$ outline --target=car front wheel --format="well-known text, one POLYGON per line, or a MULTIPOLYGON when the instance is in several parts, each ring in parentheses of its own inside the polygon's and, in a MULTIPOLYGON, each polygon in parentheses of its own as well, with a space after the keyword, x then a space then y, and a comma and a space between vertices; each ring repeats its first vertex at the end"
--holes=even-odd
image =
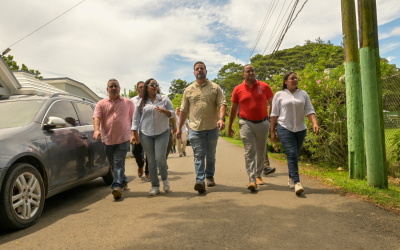
POLYGON ((45 198, 45 190, 42 178, 39 172, 32 165, 25 163, 20 163, 12 165, 5 177, 0 194, 0 227, 4 229, 22 229, 30 226, 36 223, 37 220, 40 216, 43 210, 45 198))

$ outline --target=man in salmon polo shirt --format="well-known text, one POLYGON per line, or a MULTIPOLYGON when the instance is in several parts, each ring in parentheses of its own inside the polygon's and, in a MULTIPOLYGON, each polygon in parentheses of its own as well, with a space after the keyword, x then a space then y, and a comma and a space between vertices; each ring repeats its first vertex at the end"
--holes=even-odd
POLYGON ((272 107, 273 92, 269 85, 256 79, 254 67, 250 64, 244 66, 243 71, 244 82, 236 86, 232 94, 232 102, 229 119, 228 134, 231 137, 234 133, 232 126, 234 120, 239 106, 239 121, 240 135, 244 145, 246 170, 249 177, 249 182, 248 189, 254 192, 257 188, 257 185, 263 185, 264 183, 261 176, 264 166, 265 153, 266 149, 266 144, 270 127, 267 104, 268 104, 272 107))
POLYGON ((115 200, 120 199, 122 195, 122 191, 127 188, 128 179, 125 174, 125 161, 126 155, 130 148, 130 135, 132 119, 134 111, 134 105, 131 99, 120 96, 120 87, 119 82, 115 79, 110 79, 107 84, 107 91, 109 96, 98 102, 93 115, 94 121, 94 132, 93 139, 96 141, 100 136, 105 146, 106 155, 113 169, 114 179, 111 188, 115 200))

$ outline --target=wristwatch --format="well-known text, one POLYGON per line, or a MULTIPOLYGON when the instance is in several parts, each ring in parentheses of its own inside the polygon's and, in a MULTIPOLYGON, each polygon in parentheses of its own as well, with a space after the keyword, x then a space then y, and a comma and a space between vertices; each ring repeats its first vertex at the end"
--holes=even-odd
POLYGON ((218 118, 221 120, 225 122, 225 118, 218 118))

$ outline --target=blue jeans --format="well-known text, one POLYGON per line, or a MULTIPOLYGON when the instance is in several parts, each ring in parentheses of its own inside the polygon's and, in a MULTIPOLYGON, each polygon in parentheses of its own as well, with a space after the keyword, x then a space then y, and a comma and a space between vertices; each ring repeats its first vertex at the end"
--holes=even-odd
POLYGON ((289 173, 289 177, 293 179, 294 185, 300 181, 298 170, 298 157, 300 153, 301 148, 305 138, 307 130, 306 129, 301 131, 296 132, 292 132, 283 127, 279 124, 277 124, 277 132, 280 142, 281 142, 287 156, 288 165, 289 173))
POLYGON ((219 132, 218 128, 216 128, 211 130, 197 131, 190 129, 189 136, 189 140, 191 144, 194 154, 194 161, 196 176, 196 182, 204 182, 205 177, 213 177, 215 172, 216 153, 216 149, 217 143, 219 136, 219 132))
POLYGON ((105 148, 106 154, 110 164, 112 167, 114 175, 114 179, 112 184, 111 187, 113 189, 117 187, 123 188, 123 183, 127 183, 128 179, 126 175, 125 174, 125 163, 126 155, 130 148, 130 142, 128 141, 120 144, 110 145, 105 145, 105 148))
POLYGON ((151 183, 153 187, 160 187, 157 171, 158 167, 162 180, 167 180, 168 178, 167 166, 166 155, 169 138, 170 131, 168 128, 166 131, 158 135, 152 136, 147 136, 140 132, 140 140, 145 152, 146 152, 151 183))

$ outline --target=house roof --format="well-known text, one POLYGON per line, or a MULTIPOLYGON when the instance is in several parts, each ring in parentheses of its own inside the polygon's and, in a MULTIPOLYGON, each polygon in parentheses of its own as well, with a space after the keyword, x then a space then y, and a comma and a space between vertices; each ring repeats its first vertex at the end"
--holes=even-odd
POLYGON ((16 91, 22 88, 22 87, 10 69, 7 64, 2 57, 1 55, 0 58, 0 77, 6 86, 10 91, 13 94, 17 94, 16 91))
POLYGON ((83 83, 76 80, 72 79, 68 77, 60 77, 58 78, 47 78, 41 79, 42 82, 61 83, 65 83, 70 85, 75 86, 81 89, 87 94, 93 98, 94 100, 98 101, 102 99, 104 99, 103 98, 99 96, 94 92, 86 85, 83 83))

